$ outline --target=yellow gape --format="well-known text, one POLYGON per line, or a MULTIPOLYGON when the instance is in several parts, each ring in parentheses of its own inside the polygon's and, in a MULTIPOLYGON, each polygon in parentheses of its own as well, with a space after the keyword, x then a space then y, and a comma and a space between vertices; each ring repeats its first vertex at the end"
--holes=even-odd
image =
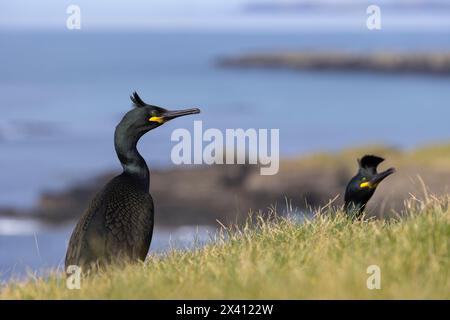
POLYGON ((149 118, 149 121, 152 122, 156 122, 160 124, 164 123, 164 119, 161 117, 155 116, 153 116, 149 118))
POLYGON ((367 188, 372 189, 376 188, 378 184, 373 184, 369 182, 364 182, 360 184, 360 187, 363 188, 367 188))
POLYGON ((371 186, 370 182, 364 182, 360 184, 360 187, 363 188, 371 188, 371 186))

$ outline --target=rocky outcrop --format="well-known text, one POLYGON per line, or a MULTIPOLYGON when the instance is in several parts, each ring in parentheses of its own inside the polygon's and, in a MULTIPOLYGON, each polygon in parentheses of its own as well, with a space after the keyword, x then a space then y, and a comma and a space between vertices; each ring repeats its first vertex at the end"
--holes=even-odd
POLYGON ((323 70, 369 71, 392 72, 405 72, 420 73, 441 74, 450 75, 450 52, 436 53, 411 53, 389 52, 361 53, 340 52, 332 51, 327 52, 323 51, 319 52, 313 51, 303 51, 301 52, 263 53, 245 54, 233 57, 223 57, 218 59, 217 64, 223 67, 260 68, 273 68, 323 70))
MULTIPOLYGON (((357 169, 356 159, 367 153, 374 153, 387 158, 386 163, 381 167, 396 167, 398 171, 381 184, 370 204, 369 210, 374 215, 384 215, 404 207, 403 202, 413 194, 419 198, 424 194, 423 180, 428 192, 439 195, 450 191, 450 148, 444 147, 419 151, 411 153, 404 153, 386 148, 373 147, 332 154, 319 154, 302 158, 285 159, 280 164, 280 172, 272 176, 261 176, 258 166, 224 165, 179 167, 166 170, 151 170, 151 192, 155 202, 156 222, 161 225, 208 224, 217 224, 217 220, 226 223, 242 221, 250 211, 265 210, 269 207, 276 206, 280 214, 286 211, 286 201, 291 202, 294 209, 303 210, 324 206, 332 199, 338 196, 333 205, 342 205, 344 191, 347 183, 357 169)), ((36 217, 52 223, 58 223, 78 218, 94 195, 116 172, 100 176, 96 179, 60 192, 43 194, 36 208, 28 212, 2 211, 4 215, 20 214, 36 217)))

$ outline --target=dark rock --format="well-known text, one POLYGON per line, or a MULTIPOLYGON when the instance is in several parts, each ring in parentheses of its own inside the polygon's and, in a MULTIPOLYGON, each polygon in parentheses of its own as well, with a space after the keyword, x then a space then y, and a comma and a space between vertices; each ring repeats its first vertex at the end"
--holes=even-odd
POLYGON ((265 53, 245 54, 234 57, 222 57, 217 60, 217 65, 225 67, 258 68, 310 69, 311 70, 330 70, 363 71, 399 72, 422 73, 450 75, 450 53, 446 52, 440 53, 433 53, 429 52, 417 53, 386 52, 364 53, 337 52, 333 51, 327 52, 303 51, 305 52, 265 53))

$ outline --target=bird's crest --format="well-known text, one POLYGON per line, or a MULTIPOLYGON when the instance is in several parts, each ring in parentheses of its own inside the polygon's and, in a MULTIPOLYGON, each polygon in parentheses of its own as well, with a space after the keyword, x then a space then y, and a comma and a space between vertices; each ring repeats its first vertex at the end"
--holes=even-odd
POLYGON ((377 156, 371 155, 367 155, 360 159, 358 159, 358 161, 360 168, 374 168, 376 169, 380 163, 381 163, 385 160, 382 158, 377 156))
POLYGON ((132 101, 134 106, 137 107, 141 107, 150 106, 144 102, 137 93, 136 90, 130 97, 131 101, 132 101))

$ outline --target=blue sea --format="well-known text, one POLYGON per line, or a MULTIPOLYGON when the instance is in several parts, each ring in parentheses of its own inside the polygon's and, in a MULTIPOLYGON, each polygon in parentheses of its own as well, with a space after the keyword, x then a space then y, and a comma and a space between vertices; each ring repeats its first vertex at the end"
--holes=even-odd
POLYGON ((120 168, 113 149, 113 133, 116 124, 131 105, 128 95, 136 89, 147 102, 171 108, 199 106, 203 112, 199 115, 178 119, 144 136, 139 147, 151 167, 170 165, 171 133, 177 127, 192 128, 194 120, 202 120, 204 128, 279 128, 281 155, 291 155, 320 150, 338 150, 344 147, 370 143, 381 143, 406 148, 449 139, 450 97, 450 77, 362 72, 346 72, 224 69, 216 66, 216 58, 250 52, 307 49, 370 51, 395 50, 399 51, 450 50, 450 33, 399 34, 369 32, 359 33, 315 34, 139 33, 98 34, 69 31, 61 33, 0 33, 0 111, 0 165, 2 172, 0 187, 0 206, 31 206, 41 191, 60 188, 74 182, 91 178, 99 173, 120 168))
MULTIPOLYGON (((228 69, 218 67, 216 63, 219 57, 255 52, 294 50, 344 50, 361 52, 386 51, 450 51, 450 32, 403 33, 385 32, 313 33, 139 32, 98 33, 68 30, 64 32, 40 32, 0 31, 0 207, 29 207, 36 203, 42 191, 60 189, 78 182, 87 181, 102 172, 121 169, 113 149, 113 133, 116 124, 131 105, 129 95, 136 89, 145 101, 169 108, 200 107, 202 114, 176 120, 146 135, 138 146, 151 168, 170 166, 171 132, 176 128, 192 129, 194 120, 202 120, 204 128, 280 128, 280 151, 282 156, 310 153, 316 151, 335 151, 345 147, 377 143, 408 149, 427 144, 450 141, 450 76, 354 72, 228 69)), ((20 223, 0 235, 0 272, 21 263, 21 271, 27 264, 36 268, 49 264, 54 267, 63 257, 69 231, 27 227, 20 223), (45 264, 36 257, 36 238, 56 244, 45 264)), ((167 248, 167 234, 162 238, 160 248, 167 248)))

